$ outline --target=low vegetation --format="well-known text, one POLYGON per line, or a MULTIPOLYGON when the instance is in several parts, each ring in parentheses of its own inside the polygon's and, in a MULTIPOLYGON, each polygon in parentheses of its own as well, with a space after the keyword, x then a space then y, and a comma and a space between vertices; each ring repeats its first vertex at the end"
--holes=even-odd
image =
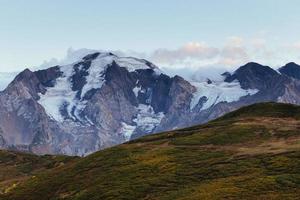
POLYGON ((79 158, 59 156, 36 156, 3 151, 0 155, 0 177, 2 192, 0 199, 15 200, 50 200, 63 199, 67 200, 140 199, 182 200, 205 199, 299 199, 300 193, 300 107, 284 104, 264 103, 246 107, 226 115, 207 124, 148 136, 108 149, 95 153, 83 158, 79 158), (6 167, 9 171, 5 170, 2 166, 6 167))
POLYGON ((79 159, 75 157, 63 156, 54 156, 48 155, 42 156, 38 156, 31 154, 24 153, 12 151, 0 150, 0 196, 9 192, 14 188, 21 183, 26 181, 31 178, 35 178, 35 176, 41 172, 45 172, 52 169, 60 167, 74 160, 79 159))

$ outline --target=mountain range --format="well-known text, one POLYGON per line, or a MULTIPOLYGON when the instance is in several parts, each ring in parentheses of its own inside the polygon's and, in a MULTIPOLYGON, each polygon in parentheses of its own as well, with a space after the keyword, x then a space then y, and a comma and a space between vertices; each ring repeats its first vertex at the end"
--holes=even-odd
POLYGON ((232 73, 224 72, 219 80, 192 81, 186 80, 178 75, 172 77, 165 74, 155 65, 147 60, 130 57, 121 57, 109 52, 94 52, 79 58, 76 62, 65 65, 54 66, 47 69, 33 71, 26 69, 17 75, 14 79, 0 94, 0 147, 6 149, 13 149, 40 154, 60 154, 84 156, 96 151, 132 140, 149 134, 181 128, 204 123, 244 106, 259 102, 278 102, 300 104, 300 66, 294 63, 289 63, 278 70, 255 63, 248 63, 232 73))

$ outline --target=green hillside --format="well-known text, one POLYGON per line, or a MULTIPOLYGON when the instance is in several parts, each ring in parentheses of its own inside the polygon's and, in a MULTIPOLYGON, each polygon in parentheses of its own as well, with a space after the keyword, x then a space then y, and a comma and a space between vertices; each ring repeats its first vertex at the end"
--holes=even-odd
POLYGON ((29 179, 34 177, 41 172, 45 172, 52 169, 61 167, 62 166, 78 159, 77 157, 61 156, 52 156, 48 155, 44 156, 38 156, 30 154, 12 151, 0 150, 0 195, 7 193, 13 189, 19 184, 29 179))
MULTIPOLYGON (((286 104, 264 103, 245 107, 204 125, 147 136, 137 140, 92 154, 84 158, 71 158, 61 157, 57 158, 32 156, 33 164, 24 165, 22 160, 18 162, 23 171, 17 167, 8 165, 14 173, 26 173, 24 180, 16 180, 7 178, 6 190, 0 195, 0 199, 15 200, 53 200, 57 199, 76 200, 137 199, 156 200, 231 199, 299 199, 300 195, 300 107, 286 104)), ((0 156, 1 165, 6 156, 3 152, 0 156)), ((0 168, 0 177, 5 176, 6 171, 0 168)), ((13 166, 14 161, 8 159, 13 166)))

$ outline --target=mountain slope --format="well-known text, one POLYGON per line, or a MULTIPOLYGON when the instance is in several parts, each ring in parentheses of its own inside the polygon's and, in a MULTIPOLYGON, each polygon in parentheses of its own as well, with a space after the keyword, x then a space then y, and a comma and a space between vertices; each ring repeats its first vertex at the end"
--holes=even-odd
MULTIPOLYGON (((300 80, 278 72, 267 66, 263 66, 257 63, 248 63, 238 69, 233 73, 224 73, 219 80, 208 80, 200 82, 188 81, 179 76, 171 77, 165 74, 156 66, 147 60, 130 57, 121 57, 108 52, 95 52, 79 58, 76 62, 33 72, 27 69, 17 75, 4 91, 0 92, 0 148, 9 149, 16 149, 37 154, 60 154, 84 156, 101 149, 107 148, 146 135, 158 132, 176 129, 203 123, 246 105, 269 101, 300 104, 300 80)), ((293 65, 293 70, 299 66, 293 65)))
POLYGON ((296 79, 300 79, 300 66, 293 62, 289 63, 279 69, 280 73, 285 74, 285 75, 296 79))
MULTIPOLYGON (((66 66, 57 66, 44 70, 33 72, 27 69, 20 73, 14 80, 0 95, 0 133, 3 139, 2 148, 15 148, 40 154, 50 153, 55 154, 85 155, 100 149, 121 143, 129 140, 133 134, 137 135, 151 133, 160 123, 167 109, 179 103, 180 99, 175 103, 171 98, 171 87, 184 87, 187 92, 193 90, 192 86, 182 79, 176 77, 172 78, 162 74, 156 66, 145 60, 127 57, 119 57, 110 53, 94 53, 85 56, 77 62, 66 66)), ((183 106, 179 104, 174 112, 178 110, 183 106)), ((186 94, 191 96, 191 92, 186 94)))
POLYGON ((300 191, 300 107, 286 104, 267 103, 249 106, 228 114, 218 119, 203 125, 148 136, 111 148, 93 154, 63 166, 41 174, 18 185, 3 196, 4 199, 40 199, 174 199, 298 199, 300 191))
POLYGON ((15 187, 20 183, 25 181, 31 178, 35 177, 35 175, 43 171, 44 172, 54 168, 60 167, 77 159, 77 157, 61 156, 54 156, 48 155, 42 156, 38 156, 30 154, 13 151, 0 150, 0 195, 8 192, 15 187))

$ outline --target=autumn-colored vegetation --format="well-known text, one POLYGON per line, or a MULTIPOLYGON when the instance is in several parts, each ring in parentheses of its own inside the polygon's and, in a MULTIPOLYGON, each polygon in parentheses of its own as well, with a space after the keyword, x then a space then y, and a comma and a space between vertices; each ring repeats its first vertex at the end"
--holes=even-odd
POLYGON ((0 152, 0 165, 6 167, 10 173, 0 167, 0 177, 2 192, 0 199, 15 200, 49 200, 64 199, 68 200, 145 199, 177 200, 220 199, 299 199, 300 195, 300 107, 285 104, 269 103, 263 103, 249 106, 228 114, 207 124, 148 136, 80 158, 73 157, 37 156, 7 152, 0 152))

